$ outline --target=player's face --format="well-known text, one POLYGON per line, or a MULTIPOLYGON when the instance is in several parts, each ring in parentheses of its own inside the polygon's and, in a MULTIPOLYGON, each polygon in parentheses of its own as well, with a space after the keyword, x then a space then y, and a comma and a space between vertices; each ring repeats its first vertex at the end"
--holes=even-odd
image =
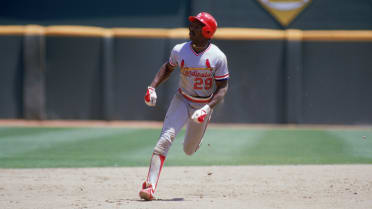
POLYGON ((189 26, 189 34, 190 40, 195 42, 195 41, 197 42, 204 39, 204 37, 202 35, 202 28, 204 25, 202 23, 198 21, 193 21, 195 22, 191 22, 189 26))

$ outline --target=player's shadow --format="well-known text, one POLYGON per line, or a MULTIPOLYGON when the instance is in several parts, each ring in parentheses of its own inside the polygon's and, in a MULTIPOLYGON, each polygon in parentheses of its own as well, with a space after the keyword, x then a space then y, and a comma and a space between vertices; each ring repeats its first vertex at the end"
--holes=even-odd
POLYGON ((155 201, 184 201, 184 198, 172 198, 170 199, 155 199, 155 201))
MULTIPOLYGON (((160 199, 153 199, 152 201, 160 201, 169 202, 176 201, 174 202, 181 201, 185 201, 185 199, 183 198, 176 198, 166 199, 162 199, 158 198, 160 199)), ((140 199, 125 199, 128 201, 144 202, 152 202, 150 201, 148 201, 140 199)))

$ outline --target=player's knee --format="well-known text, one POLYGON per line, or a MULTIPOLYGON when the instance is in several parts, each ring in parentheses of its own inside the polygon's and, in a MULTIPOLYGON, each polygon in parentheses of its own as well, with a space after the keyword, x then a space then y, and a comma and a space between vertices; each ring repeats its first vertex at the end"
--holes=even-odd
POLYGON ((184 149, 184 152, 185 154, 190 156, 194 154, 195 152, 191 150, 184 149))
POLYGON ((167 156, 167 154, 170 148, 175 137, 175 130, 173 129, 167 129, 169 130, 162 131, 162 132, 158 141, 154 149, 154 153, 162 155, 167 156))
POLYGON ((189 147, 184 145, 183 149, 185 154, 190 156, 194 154, 195 153, 197 149, 193 148, 194 147, 189 147))
POLYGON ((157 154, 167 156, 167 154, 171 146, 171 142, 163 138, 160 138, 154 149, 154 153, 157 154))
POLYGON ((160 137, 160 139, 162 139, 166 140, 170 142, 173 142, 174 139, 176 134, 175 133, 175 129, 173 128, 168 128, 170 129, 162 130, 160 137))

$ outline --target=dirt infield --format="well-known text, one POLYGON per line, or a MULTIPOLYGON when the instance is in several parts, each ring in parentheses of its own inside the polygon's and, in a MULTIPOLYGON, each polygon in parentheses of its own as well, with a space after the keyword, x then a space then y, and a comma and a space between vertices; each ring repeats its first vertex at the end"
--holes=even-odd
POLYGON ((141 201, 138 196, 140 185, 144 178, 148 168, 143 167, 125 168, 93 168, 49 169, 0 169, 0 209, 23 208, 41 209, 80 208, 173 208, 215 208, 219 209, 232 208, 258 208, 263 209, 270 208, 301 209, 305 208, 318 209, 353 209, 363 209, 372 208, 372 165, 334 165, 312 166, 255 166, 203 167, 165 167, 158 185, 157 200, 149 202, 141 201))

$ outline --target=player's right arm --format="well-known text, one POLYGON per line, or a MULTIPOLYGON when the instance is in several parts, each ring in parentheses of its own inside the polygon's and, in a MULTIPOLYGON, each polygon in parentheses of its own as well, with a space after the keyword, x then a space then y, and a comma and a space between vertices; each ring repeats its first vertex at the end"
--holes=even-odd
POLYGON ((175 67, 168 62, 165 62, 160 68, 152 82, 150 86, 154 88, 156 88, 162 83, 166 81, 170 76, 173 71, 174 71, 175 67))
POLYGON ((149 106, 155 106, 156 104, 157 97, 155 89, 162 83, 166 81, 174 70, 176 66, 171 65, 169 62, 167 62, 162 65, 157 73, 154 78, 149 87, 148 85, 147 91, 145 95, 145 103, 149 106))
POLYGON ((157 98, 155 90, 158 86, 167 80, 176 67, 177 65, 177 56, 178 52, 177 48, 181 45, 177 45, 172 49, 169 61, 163 64, 155 76, 149 87, 148 85, 147 91, 145 97, 145 103, 149 106, 155 106, 156 102, 156 98, 157 98))

